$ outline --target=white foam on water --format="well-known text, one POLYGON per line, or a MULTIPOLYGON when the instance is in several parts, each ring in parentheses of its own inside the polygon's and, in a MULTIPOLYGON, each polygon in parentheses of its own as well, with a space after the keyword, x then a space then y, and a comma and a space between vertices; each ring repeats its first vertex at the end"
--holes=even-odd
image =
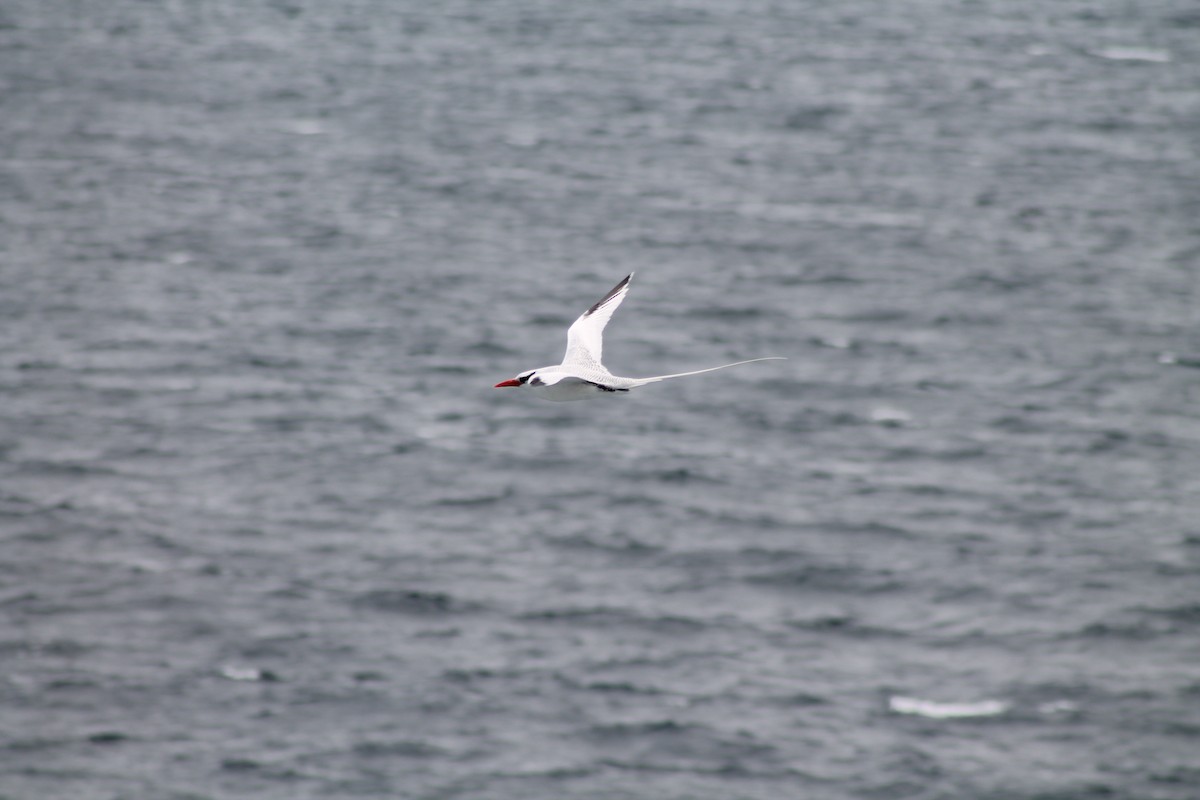
POLYGON ((1168 51, 1150 48, 1131 46, 1113 46, 1090 51, 1092 55, 1108 60, 1121 61, 1138 61, 1156 63, 1167 63, 1171 61, 1171 55, 1168 51))
POLYGON ((941 702, 903 696, 893 696, 888 698, 888 709, 894 713, 918 716, 934 719, 960 719, 998 716, 1009 710, 1010 704, 1004 701, 992 699, 964 702, 941 702))

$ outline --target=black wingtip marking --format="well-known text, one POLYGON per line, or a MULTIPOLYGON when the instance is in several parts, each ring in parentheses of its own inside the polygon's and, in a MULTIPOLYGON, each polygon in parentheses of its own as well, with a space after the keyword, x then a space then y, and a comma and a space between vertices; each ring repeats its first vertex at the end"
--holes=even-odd
POLYGON ((629 284, 634 273, 632 271, 622 280, 599 301, 589 308, 585 315, 590 315, 604 305, 629 284))

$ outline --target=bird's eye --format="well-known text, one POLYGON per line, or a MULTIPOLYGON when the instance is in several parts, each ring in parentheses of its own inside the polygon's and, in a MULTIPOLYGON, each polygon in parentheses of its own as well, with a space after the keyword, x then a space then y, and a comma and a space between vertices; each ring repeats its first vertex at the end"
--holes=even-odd
POLYGON ((530 379, 531 375, 523 375, 518 376, 518 380, 523 386, 530 379))

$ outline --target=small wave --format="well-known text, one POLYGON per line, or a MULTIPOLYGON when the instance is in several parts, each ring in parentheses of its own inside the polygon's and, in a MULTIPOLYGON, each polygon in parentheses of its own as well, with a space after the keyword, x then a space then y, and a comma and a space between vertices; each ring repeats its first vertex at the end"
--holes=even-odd
POLYGON ((475 507, 495 504, 504 501, 512 496, 512 488, 507 488, 499 492, 474 495, 465 495, 453 497, 442 497, 432 502, 433 506, 450 507, 475 507))
POLYGON ((813 527, 823 532, 853 535, 870 535, 903 539, 912 539, 917 538, 913 532, 900 526, 874 521, 866 521, 862 522, 847 520, 826 520, 815 523, 813 527))
POLYGON ((1086 639, 1121 639, 1135 641, 1146 640, 1177 633, 1200 625, 1200 604, 1185 603, 1177 606, 1157 607, 1143 607, 1113 614, 1106 618, 1093 621, 1084 626, 1074 635, 1086 639))
POLYGON ((884 454, 885 459, 892 462, 900 462, 914 460, 933 460, 945 462, 953 462, 983 458, 989 455, 989 451, 985 445, 975 444, 966 444, 959 446, 951 446, 940 449, 906 446, 890 448, 884 454))
POLYGON ((1169 63, 1172 59, 1170 51, 1152 48, 1133 46, 1113 46, 1089 51, 1092 55, 1105 60, 1118 61, 1159 63, 1169 63))
POLYGON ((608 500, 612 506, 641 507, 647 508, 662 507, 665 503, 661 498, 655 497, 648 494, 637 493, 635 494, 624 494, 614 495, 608 500))
POLYGON ((1119 620, 1103 620, 1090 623, 1082 627, 1076 635, 1081 638, 1138 641, 1151 640, 1172 632, 1173 628, 1167 621, 1141 619, 1133 620, 1121 619, 1119 620))
POLYGON ((652 696, 665 694, 665 690, 652 686, 641 685, 628 681, 615 680, 609 681, 599 680, 580 682, 564 679, 562 680, 573 688, 586 691, 606 694, 623 695, 652 696))
POLYGON ((662 633, 692 633, 706 628, 707 624, 701 620, 673 615, 647 616, 632 610, 608 607, 597 606, 593 607, 548 609, 523 613, 519 618, 526 621, 559 622, 608 628, 638 627, 662 633))
POLYGON ((649 544, 627 536, 619 536, 609 540, 603 540, 597 537, 585 534, 574 534, 550 539, 550 545, 565 549, 598 551, 616 555, 637 557, 654 555, 662 552, 662 547, 649 544))
POLYGON ((1157 357, 1157 362, 1164 365, 1179 366, 1189 368, 1200 368, 1200 357, 1184 355, 1181 355, 1174 351, 1162 351, 1157 357))
POLYGON ((693 484, 700 483, 712 485, 726 485, 726 480, 706 475, 687 467, 678 467, 676 468, 648 469, 627 470, 622 476, 636 481, 654 481, 659 483, 676 484, 693 484))
POLYGON ((697 318, 721 321, 730 321, 734 322, 759 318, 766 315, 760 307, 721 307, 711 306, 696 309, 690 316, 697 318))
POLYGON ((425 758, 445 754, 442 749, 425 742, 405 740, 395 741, 365 741, 356 743, 351 749, 356 756, 367 758, 425 758))
POLYGON ((234 665, 226 665, 218 668, 218 674, 229 680, 239 682, 278 682, 281 678, 271 670, 264 670, 252 667, 246 667, 234 665))
POLYGON ((924 223, 921 217, 913 213, 861 206, 763 203, 745 203, 735 209, 735 213, 745 218, 775 222, 822 225, 851 228, 918 228, 924 223))
POLYGON ((912 421, 912 415, 908 412, 894 407, 884 406, 872 408, 867 417, 873 422, 886 427, 901 427, 912 421))
POLYGON ((1146 613, 1162 617, 1174 622, 1187 625, 1200 625, 1200 602, 1163 608, 1146 608, 1146 613))
POLYGON ((995 717, 1003 715, 1010 710, 1011 706, 1008 702, 996 699, 960 702, 942 702, 898 695, 887 698, 888 711, 897 714, 945 720, 995 717))
POLYGON ((34 737, 32 738, 18 738, 10 739, 0 746, 0 751, 5 751, 22 754, 24 756, 34 753, 47 751, 53 749, 73 745, 74 741, 64 738, 56 738, 34 737))
POLYGON ((800 589, 862 593, 874 593, 895 591, 904 585, 888 571, 872 572, 849 566, 807 565, 768 571, 748 576, 744 579, 747 583, 788 589, 800 589))
POLYGON ((351 603, 354 607, 385 612, 415 615, 431 615, 446 614, 464 610, 465 605, 447 594, 439 592, 428 592, 417 590, 393 589, 379 589, 365 592, 353 598, 351 603))
POLYGON ((734 733, 704 725, 667 718, 634 722, 624 722, 593 725, 588 733, 594 739, 617 752, 603 759, 605 763, 629 770, 704 773, 728 775, 753 775, 766 769, 774 773, 782 768, 776 747, 744 730, 734 733))
POLYGON ((683 724, 672 719, 663 719, 634 723, 617 723, 594 725, 590 731, 595 737, 602 738, 626 739, 632 737, 650 735, 658 736, 683 734, 689 731, 699 731, 704 729, 700 726, 691 724, 683 724))
POLYGON ((37 475, 79 477, 97 475, 116 475, 116 470, 110 467, 76 460, 61 460, 27 459, 18 463, 18 467, 22 473, 37 475))
POLYGON ((840 614, 830 614, 813 618, 792 620, 787 623, 788 627, 798 630, 824 634, 836 634, 852 638, 901 637, 901 632, 873 626, 865 625, 852 615, 840 614))

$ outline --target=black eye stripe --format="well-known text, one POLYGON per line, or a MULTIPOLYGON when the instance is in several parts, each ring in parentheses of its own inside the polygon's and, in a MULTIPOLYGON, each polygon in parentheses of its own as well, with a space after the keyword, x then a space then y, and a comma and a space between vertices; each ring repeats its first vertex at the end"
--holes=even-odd
POLYGON ((530 375, 523 375, 518 377, 518 381, 523 385, 529 381, 530 375))

